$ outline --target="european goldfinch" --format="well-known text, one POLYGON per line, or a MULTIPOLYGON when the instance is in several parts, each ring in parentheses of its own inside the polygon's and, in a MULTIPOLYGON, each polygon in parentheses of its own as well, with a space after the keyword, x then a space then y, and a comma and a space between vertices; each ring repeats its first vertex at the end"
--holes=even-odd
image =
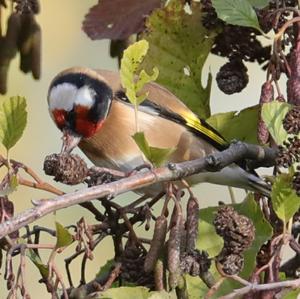
MULTIPOLYGON (((50 115, 59 129, 64 133, 64 141, 63 150, 69 152, 77 145, 96 166, 101 166, 128 172, 145 163, 143 155, 131 136, 135 134, 135 118, 134 107, 128 100, 122 87, 119 74, 115 72, 103 70, 94 70, 87 68, 75 67, 63 71, 54 78, 50 85, 48 93, 48 102, 50 115)), ((174 150, 167 162, 180 162, 204 157, 216 151, 221 151, 228 147, 226 140, 215 130, 204 121, 200 119, 179 100, 176 96, 160 85, 153 83, 148 83, 143 90, 149 92, 147 99, 139 107, 138 118, 139 130, 144 132, 147 140, 151 146, 162 148, 173 148, 174 150)), ((269 193, 269 186, 257 176, 248 172, 236 164, 232 164, 218 172, 207 172, 194 175, 188 178, 188 183, 193 184, 204 182, 225 185, 261 192, 265 195, 269 193)), ((153 195, 161 191, 161 185, 149 188, 149 194, 153 195)))

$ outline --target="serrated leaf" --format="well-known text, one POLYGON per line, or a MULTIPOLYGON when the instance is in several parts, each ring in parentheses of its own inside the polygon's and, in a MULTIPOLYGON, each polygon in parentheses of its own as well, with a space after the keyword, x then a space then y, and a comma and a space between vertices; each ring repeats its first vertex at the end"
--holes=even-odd
POLYGON ((254 7, 258 8, 262 8, 266 7, 269 3, 269 0, 248 0, 249 3, 254 7))
POLYGON ((219 18, 229 24, 241 26, 250 27, 260 30, 258 19, 254 9, 248 1, 249 0, 212 0, 212 4, 215 9, 217 14, 219 18))
POLYGON ((170 148, 163 148, 151 147, 148 143, 143 132, 136 132, 132 137, 148 161, 150 161, 153 165, 157 167, 162 165, 174 151, 176 149, 170 148))
POLYGON ((291 105, 290 105, 286 103, 279 102, 275 102, 267 103, 262 106, 262 110, 261 112, 262 118, 266 125, 275 142, 279 145, 282 145, 283 141, 285 141, 288 135, 284 128, 283 127, 282 122, 287 112, 291 109, 291 105))
POLYGON ((298 210, 300 206, 300 197, 296 193, 294 189, 292 189, 292 175, 290 174, 283 173, 278 175, 277 175, 274 183, 272 187, 271 197, 273 208, 279 218, 286 224, 290 219, 298 210))
POLYGON ((27 120, 26 101, 24 97, 16 96, 8 99, 3 102, 0 112, 0 139, 2 143, 6 148, 8 150, 14 146, 21 137, 26 126, 27 120))
MULTIPOLYGON (((147 53, 149 46, 148 42, 145 40, 141 40, 131 45, 124 51, 123 56, 121 62, 120 76, 122 85, 126 90, 126 94, 130 102, 134 105, 138 105, 137 100, 137 92, 135 80, 135 76, 137 75, 137 70, 144 58, 147 53)), ((140 86, 141 84, 143 82, 140 82, 140 86)))
POLYGON ((29 258, 34 264, 38 269, 42 277, 46 279, 47 277, 48 279, 49 271, 48 266, 44 264, 43 263, 40 257, 36 254, 34 250, 30 249, 26 251, 26 254, 29 258))
POLYGON ((56 238, 57 236, 56 248, 60 248, 65 247, 69 245, 73 242, 73 238, 72 236, 67 229, 63 227, 60 223, 56 222, 55 221, 56 231, 56 238))
POLYGON ((205 119, 210 116, 210 106, 209 102, 211 83, 211 78, 210 74, 205 88, 202 83, 202 69, 213 44, 216 33, 205 29, 202 25, 202 17, 200 3, 192 2, 191 6, 192 14, 187 14, 184 10, 183 4, 178 1, 171 1, 168 5, 162 9, 158 9, 153 12, 147 20, 146 25, 147 29, 143 36, 150 44, 149 50, 142 65, 146 71, 151 71, 155 65, 160 70, 157 82, 168 89, 177 96, 194 112, 200 117, 205 119))
POLYGON ((206 120, 209 124, 217 130, 226 140, 230 141, 234 139, 246 142, 251 143, 257 144, 257 124, 258 120, 259 106, 257 105, 241 110, 240 112, 234 111, 223 113, 214 114, 206 120))
POLYGON ((144 70, 141 71, 139 77, 139 78, 136 84, 136 88, 137 92, 141 91, 144 85, 148 83, 156 80, 159 74, 159 71, 157 67, 154 67, 152 71, 152 75, 147 74, 144 70))

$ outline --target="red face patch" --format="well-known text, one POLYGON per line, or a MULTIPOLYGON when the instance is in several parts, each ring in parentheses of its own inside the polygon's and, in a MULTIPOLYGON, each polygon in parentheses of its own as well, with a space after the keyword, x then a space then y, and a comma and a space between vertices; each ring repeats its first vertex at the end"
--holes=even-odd
POLYGON ((66 118, 67 112, 65 110, 61 109, 54 109, 56 110, 52 111, 53 117, 57 126, 58 126, 58 128, 62 130, 66 124, 66 118))
POLYGON ((76 117, 75 122, 75 130, 77 134, 81 135, 85 138, 88 138, 92 136, 101 128, 103 124, 103 120, 100 120, 100 121, 96 123, 91 121, 88 116, 89 110, 89 108, 82 106, 77 105, 75 109, 75 113, 76 117))

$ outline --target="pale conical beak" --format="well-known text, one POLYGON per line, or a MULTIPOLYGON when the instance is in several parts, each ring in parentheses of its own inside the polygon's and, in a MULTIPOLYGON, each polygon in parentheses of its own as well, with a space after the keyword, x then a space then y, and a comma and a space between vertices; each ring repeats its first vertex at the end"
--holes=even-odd
POLYGON ((82 137, 68 129, 64 129, 66 130, 63 130, 63 136, 62 138, 63 142, 62 146, 61 153, 71 153, 71 152, 79 143, 82 137))

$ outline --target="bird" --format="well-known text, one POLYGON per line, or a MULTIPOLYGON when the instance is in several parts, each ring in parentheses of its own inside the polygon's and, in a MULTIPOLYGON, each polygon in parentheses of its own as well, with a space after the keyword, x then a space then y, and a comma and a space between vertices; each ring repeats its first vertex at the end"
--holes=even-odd
MULTIPOLYGON (((129 173, 145 163, 145 158, 132 137, 136 132, 134 107, 130 102, 122 85, 119 72, 81 67, 73 67, 62 71, 56 75, 50 84, 47 97, 50 116, 56 125, 63 133, 63 141, 62 152, 69 153, 77 146, 81 149, 86 156, 97 166, 104 167, 129 173)), ((152 82, 144 85, 143 92, 147 92, 147 99, 138 106, 138 120, 139 130, 143 132, 149 144, 154 147, 163 148, 172 148, 173 150, 166 163, 176 163, 205 157, 213 153, 228 148, 229 144, 218 132, 195 114, 178 98, 166 88, 156 83, 152 82)), ((204 182, 235 187, 258 192, 268 197, 271 188, 261 177, 234 163, 217 172, 204 172, 193 175, 187 178, 187 182, 192 185, 204 182)), ((143 193, 153 196, 162 191, 162 183, 143 189, 143 193)))

